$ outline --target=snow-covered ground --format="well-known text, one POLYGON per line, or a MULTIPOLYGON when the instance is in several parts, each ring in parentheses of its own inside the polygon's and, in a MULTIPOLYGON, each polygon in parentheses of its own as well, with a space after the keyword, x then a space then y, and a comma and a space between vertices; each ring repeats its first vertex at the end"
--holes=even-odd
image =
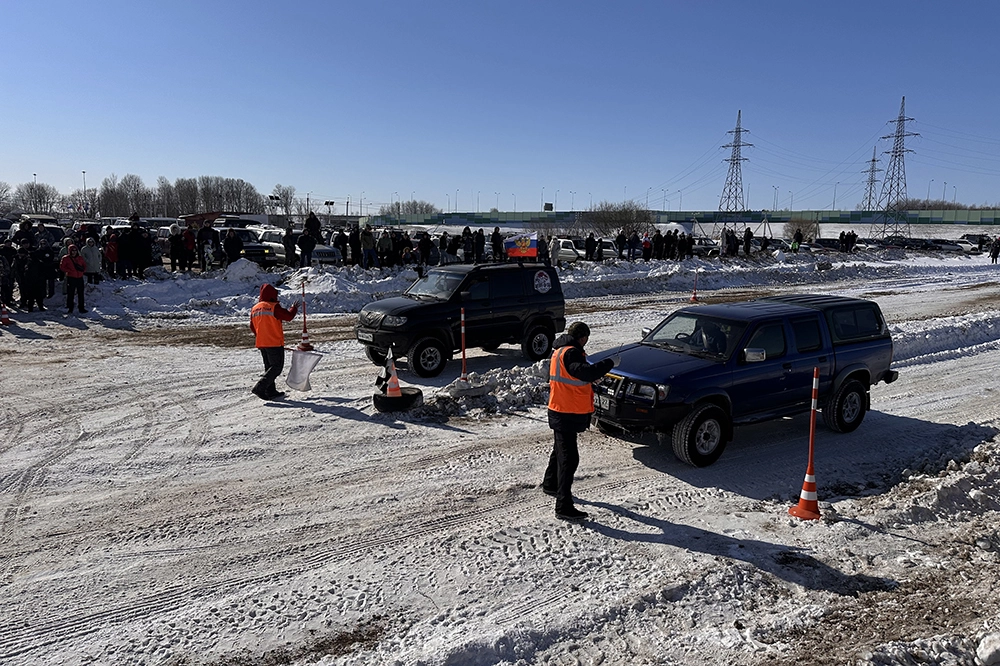
MULTIPOLYGON (((46 313, 17 313, 0 334, 3 392, 0 401, 0 664, 169 664, 173 665, 386 664, 987 664, 1000 659, 1000 450, 998 269, 987 257, 911 256, 898 252, 840 258, 799 255, 751 261, 578 265, 561 271, 570 319, 591 324, 590 352, 618 344, 688 301, 695 281, 704 301, 739 300, 772 293, 823 292, 878 300, 893 330, 899 382, 872 390, 872 409, 859 431, 840 436, 818 426, 816 471, 824 520, 807 523, 787 516, 801 489, 808 445, 808 416, 741 428, 718 464, 690 469, 649 438, 621 441, 592 430, 583 435, 575 495, 593 520, 577 525, 554 520, 552 500, 537 488, 552 442, 545 418, 545 368, 525 362, 514 347, 470 354, 469 370, 497 384, 486 398, 451 398, 446 389, 461 370, 456 362, 434 380, 420 380, 399 363, 402 384, 421 386, 428 404, 409 415, 375 413, 370 400, 376 371, 352 337, 353 313, 370 300, 397 293, 415 277, 412 271, 372 272, 351 268, 263 274, 245 262, 207 276, 156 275, 146 282, 107 282, 88 291, 89 315, 64 318, 55 298, 46 313), (312 391, 267 404, 248 393, 261 368, 245 320, 263 280, 276 284, 287 306, 305 289, 311 342, 326 355, 312 376, 312 391)), ((290 342, 302 333, 299 318, 285 329, 290 342)))

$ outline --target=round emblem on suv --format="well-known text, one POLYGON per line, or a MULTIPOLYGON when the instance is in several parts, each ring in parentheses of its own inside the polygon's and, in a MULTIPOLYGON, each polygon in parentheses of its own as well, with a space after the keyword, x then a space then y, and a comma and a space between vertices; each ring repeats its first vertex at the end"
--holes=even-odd
POLYGON ((534 289, 540 293, 546 293, 551 290, 552 286, 551 279, 547 272, 540 270, 536 272, 534 279, 534 289))

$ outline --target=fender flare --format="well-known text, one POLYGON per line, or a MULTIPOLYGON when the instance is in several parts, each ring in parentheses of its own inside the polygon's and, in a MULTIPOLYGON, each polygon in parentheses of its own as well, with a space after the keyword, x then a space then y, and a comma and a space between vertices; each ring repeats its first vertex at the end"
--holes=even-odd
POLYGON ((734 436, 734 428, 732 414, 732 403, 731 399, 725 391, 717 389, 703 389, 689 395, 685 400, 685 403, 692 411, 697 404, 711 403, 720 407, 726 414, 728 418, 728 425, 724 433, 725 441, 731 441, 734 436))
POLYGON ((865 364, 857 363, 848 366, 840 371, 834 379, 829 394, 823 397, 821 401, 824 404, 831 396, 835 395, 842 385, 849 380, 855 379, 861 382, 865 387, 866 405, 866 409, 870 409, 870 399, 871 371, 865 364))

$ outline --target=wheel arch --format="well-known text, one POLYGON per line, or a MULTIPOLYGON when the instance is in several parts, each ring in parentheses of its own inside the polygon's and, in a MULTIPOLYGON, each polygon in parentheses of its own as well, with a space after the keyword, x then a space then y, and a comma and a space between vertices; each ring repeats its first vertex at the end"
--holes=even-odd
POLYGON ((723 434, 727 442, 732 440, 734 436, 734 430, 731 399, 726 393, 718 391, 707 391, 690 396, 688 400, 690 408, 688 412, 689 413, 704 404, 712 404, 719 407, 725 414, 727 418, 723 434))

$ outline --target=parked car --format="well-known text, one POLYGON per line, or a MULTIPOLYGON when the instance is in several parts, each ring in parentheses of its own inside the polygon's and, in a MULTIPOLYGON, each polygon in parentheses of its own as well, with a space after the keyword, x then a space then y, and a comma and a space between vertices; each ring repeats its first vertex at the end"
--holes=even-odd
POLYGON ((706 237, 695 237, 692 249, 693 255, 698 257, 705 258, 719 257, 721 252, 719 244, 713 239, 706 237))
POLYGON ((552 266, 510 263, 506 264, 454 264, 430 269, 400 296, 370 303, 361 310, 355 331, 356 339, 365 346, 366 354, 374 364, 384 364, 390 347, 395 358, 407 356, 411 370, 421 377, 434 377, 441 373, 453 353, 462 349, 461 310, 465 310, 465 345, 491 351, 506 343, 521 344, 522 353, 531 361, 538 361, 550 353, 554 336, 565 329, 565 302, 556 270, 552 266))
POLYGON ((981 254, 977 244, 965 239, 960 239, 952 241, 961 247, 963 252, 967 254, 974 254, 976 255, 981 254))
POLYGON ((784 417, 810 409, 814 367, 820 368, 819 399, 826 425, 839 433, 857 429, 869 407, 869 388, 881 381, 892 383, 899 374, 890 368, 893 354, 892 340, 878 304, 867 300, 823 295, 789 295, 732 304, 693 306, 677 310, 653 329, 644 329, 641 341, 593 354, 592 363, 617 354, 621 364, 595 384, 595 422, 606 434, 652 430, 684 462, 703 467, 716 461, 733 435, 734 426, 784 417))
POLYGON ((229 230, 233 230, 243 243, 243 249, 241 253, 241 258, 245 258, 257 264, 266 269, 277 265, 278 257, 272 248, 260 242, 258 235, 252 230, 242 227, 218 227, 220 241, 224 243, 229 230))
MULTIPOLYGON (((271 228, 249 227, 248 229, 259 235, 259 242, 272 250, 278 262, 285 263, 284 230, 277 228, 271 228)), ((343 264, 343 258, 339 250, 330 246, 318 243, 312 253, 312 260, 314 264, 325 264, 339 266, 343 264)), ((296 232, 292 235, 297 241, 302 232, 296 232)), ((296 257, 300 256, 300 252, 296 248, 296 257)))
MULTIPOLYGON (((584 259, 585 254, 585 250, 577 248, 574 240, 570 239, 560 239, 558 238, 551 241, 559 244, 559 261, 564 262, 573 262, 584 259)), ((580 238, 580 243, 584 242, 580 238)))
POLYGON ((840 251, 841 247, 840 240, 837 238, 815 238, 810 244, 812 247, 813 251, 822 252, 840 251))
POLYGON ((948 252, 964 252, 964 248, 955 241, 944 239, 929 239, 928 242, 932 249, 948 252))

